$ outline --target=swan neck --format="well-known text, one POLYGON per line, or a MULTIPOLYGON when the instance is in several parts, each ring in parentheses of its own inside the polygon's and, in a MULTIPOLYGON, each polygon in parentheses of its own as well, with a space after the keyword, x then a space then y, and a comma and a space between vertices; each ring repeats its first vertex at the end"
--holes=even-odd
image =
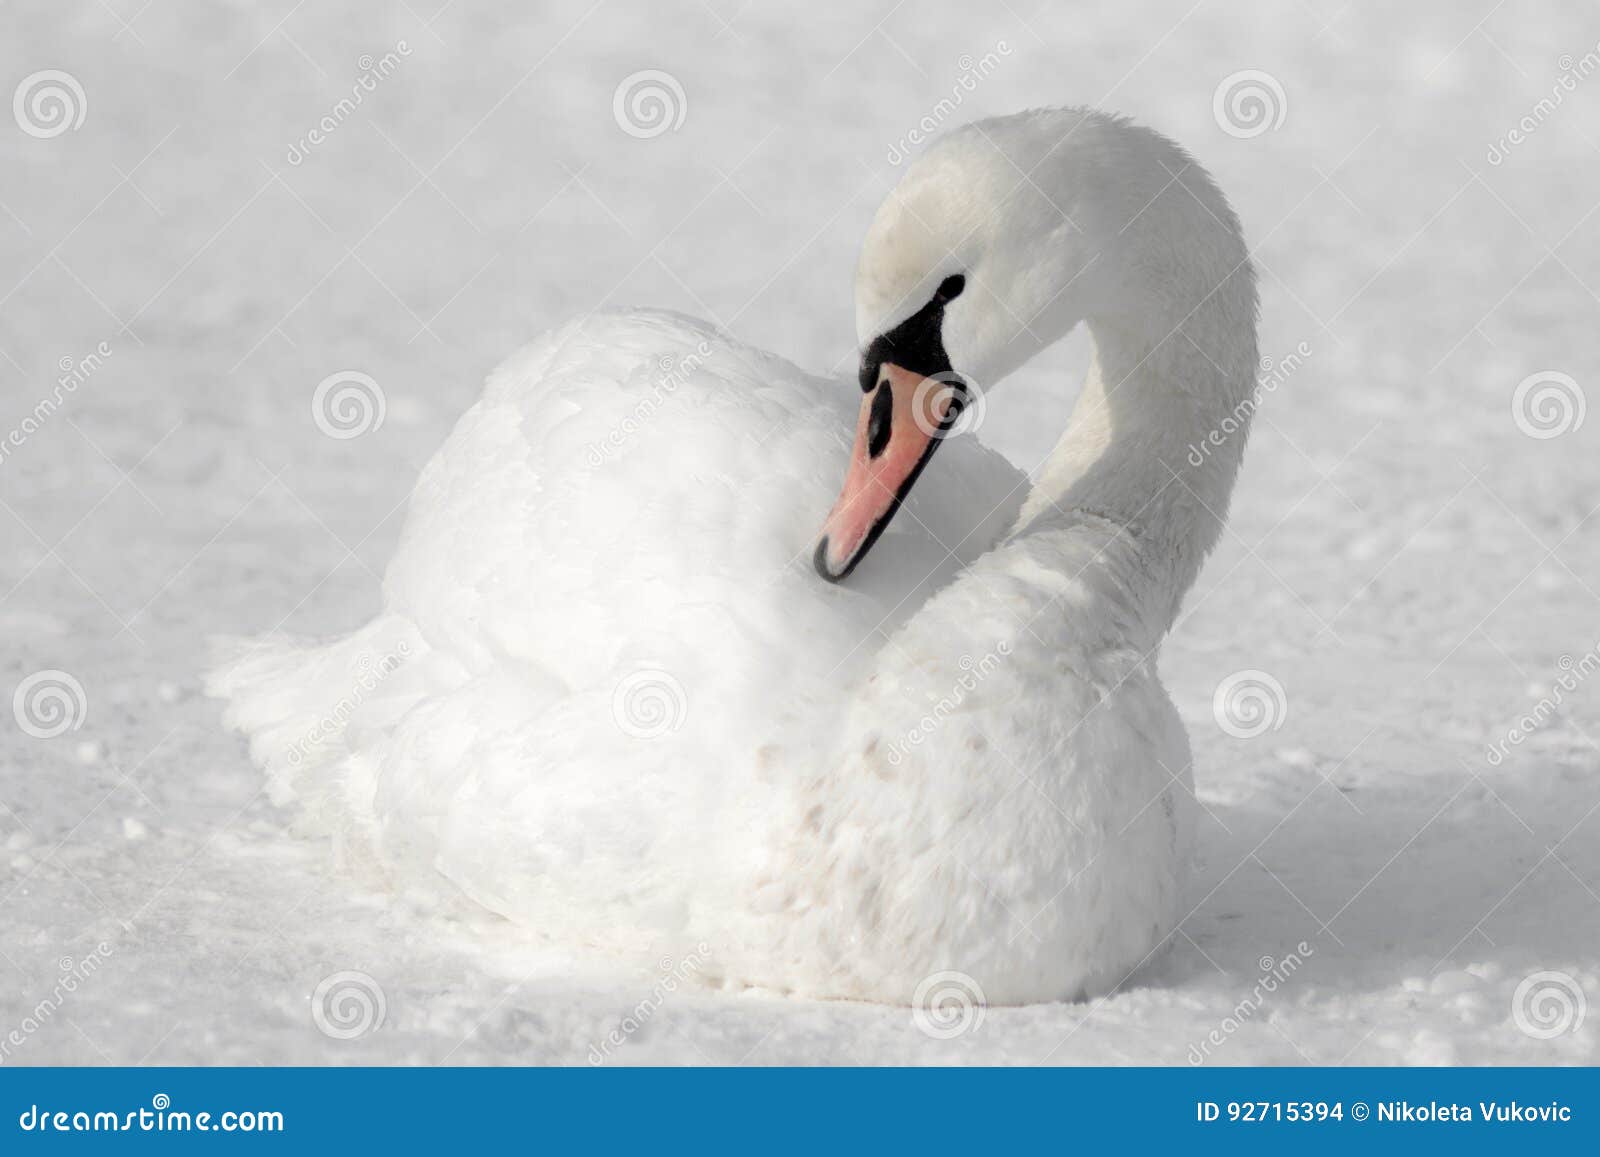
POLYGON ((1065 432, 1039 475, 1020 516, 1016 534, 1030 534, 1083 522, 1086 517, 1108 521, 1127 531, 1139 556, 1135 592, 1163 631, 1169 628, 1203 561, 1221 534, 1254 407, 1256 352, 1253 299, 1241 309, 1211 301, 1170 327, 1133 325, 1115 316, 1088 321, 1095 356, 1065 432))

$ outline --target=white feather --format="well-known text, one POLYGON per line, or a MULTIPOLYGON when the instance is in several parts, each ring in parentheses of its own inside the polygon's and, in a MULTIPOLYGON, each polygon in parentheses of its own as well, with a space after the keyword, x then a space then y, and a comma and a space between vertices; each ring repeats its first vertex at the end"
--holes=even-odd
POLYGON ((323 646, 269 643, 211 678, 281 799, 398 873, 438 873, 483 904, 558 939, 651 958, 706 942, 706 974, 817 995, 907 1001, 931 973, 961 970, 991 1003, 1070 998, 1114 986, 1164 941, 1179 911, 1192 788, 1187 739, 1154 668, 1159 642, 1220 527, 1244 435, 1191 466, 1184 449, 1247 396, 1254 369, 1254 289, 1236 222, 1208 178, 1164 138, 1099 114, 1055 109, 958 132, 912 168, 870 232, 857 287, 865 342, 953 269, 970 279, 945 322, 955 368, 996 377, 1083 319, 1091 325, 1098 361, 1071 428, 1023 511, 1024 477, 970 437, 948 440, 871 556, 843 587, 823 583, 810 569, 814 536, 844 474, 859 395, 684 317, 655 311, 594 315, 540 339, 505 362, 423 473, 385 587, 385 614, 360 632, 323 646))

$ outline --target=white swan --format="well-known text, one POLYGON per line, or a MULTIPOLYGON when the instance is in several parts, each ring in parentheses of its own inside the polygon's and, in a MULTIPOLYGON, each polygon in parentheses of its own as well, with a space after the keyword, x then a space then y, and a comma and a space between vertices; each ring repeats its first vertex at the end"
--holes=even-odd
POLYGON ((559 939, 654 958, 693 950, 703 975, 816 995, 907 1002, 946 972, 993 1004, 1078 997, 1114 986, 1164 942, 1178 913, 1192 791, 1187 737, 1155 670, 1158 645, 1221 527, 1243 446, 1256 363, 1254 278, 1236 219, 1211 179, 1171 141, 1119 118, 1067 108, 983 121, 950 134, 915 163, 872 221, 856 279, 864 397, 853 420, 854 388, 817 379, 691 320, 653 311, 588 317, 539 340, 504 363, 421 476, 377 621, 321 647, 264 642, 211 677, 279 799, 391 868, 438 873, 484 904, 559 939), (1082 320, 1091 329, 1096 357, 1066 433, 1030 492, 1017 472, 968 437, 944 437, 963 406, 1082 320), (842 473, 847 482, 817 542, 816 525, 842 473))

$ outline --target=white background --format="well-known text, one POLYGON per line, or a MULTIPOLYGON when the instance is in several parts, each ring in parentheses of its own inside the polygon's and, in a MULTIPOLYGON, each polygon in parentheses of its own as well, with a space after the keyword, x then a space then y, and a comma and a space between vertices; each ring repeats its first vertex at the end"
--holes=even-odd
MULTIPOLYGON (((295 841, 199 685, 211 634, 345 632, 371 615, 415 475, 501 356, 544 329, 602 304, 661 304, 708 317, 809 367, 851 370, 853 254, 872 210, 897 176, 888 151, 956 85, 964 57, 1010 49, 954 119, 1053 103, 1091 103, 1133 115, 1183 142, 1216 176, 1242 215, 1262 275, 1264 355, 1313 352, 1261 408, 1227 533, 1166 647, 1162 672, 1192 731, 1203 816, 1190 913, 1160 961, 1102 1002, 991 1011, 952 1041, 929 1040, 901 1009, 796 1003, 753 994, 675 993, 617 1055, 631 1062, 1181 1062, 1255 987, 1263 961, 1309 945, 1304 965, 1210 1055, 1216 1063, 1593 1062, 1600 1010, 1547 1041, 1518 1030, 1511 996, 1525 975, 1555 969, 1600 1003, 1600 687, 1582 686, 1498 767, 1483 755, 1600 639, 1600 416, 1554 439, 1528 437, 1511 413, 1516 384, 1541 370, 1567 373, 1600 405, 1600 73, 1585 80, 1498 166, 1488 152, 1600 39, 1600 14, 1585 2, 1374 4, 749 3, 324 4, 41 0, 0 9, 0 95, 43 68, 71 72, 88 101, 81 128, 40 140, 0 110, 0 436, 21 426, 60 372, 107 342, 112 356, 0 465, 0 692, 44 668, 71 672, 88 702, 78 730, 40 740, 0 713, 0 1037, 32 1016, 68 959, 108 944, 108 959, 5 1062, 580 1062, 650 986, 556 960, 487 915, 432 910, 340 877, 321 846, 295 841), (346 968, 370 973, 385 991, 385 1022, 360 1040, 329 1040, 308 1014, 317 981, 346 968), (382 428, 345 442, 319 432, 309 403, 317 382, 345 368, 373 375, 389 402, 382 428), (1252 740, 1224 735, 1211 716, 1213 688, 1243 668, 1270 671, 1288 694, 1280 727, 1252 740), (621 132, 611 102, 620 80, 646 67, 670 71, 687 95, 682 126, 650 140, 621 132), (1216 86, 1242 68, 1268 71, 1286 94, 1283 124, 1246 140, 1224 133, 1212 113, 1216 86), (405 41, 411 55, 298 165, 287 154, 379 57, 405 41)), ((1084 354, 1070 341, 994 396, 983 436, 1032 469, 1066 420, 1084 354)))

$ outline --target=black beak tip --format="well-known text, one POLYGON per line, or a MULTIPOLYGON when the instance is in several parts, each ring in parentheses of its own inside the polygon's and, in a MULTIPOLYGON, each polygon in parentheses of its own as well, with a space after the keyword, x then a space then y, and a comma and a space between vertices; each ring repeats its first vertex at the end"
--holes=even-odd
POLYGON ((836 574, 830 568, 827 561, 827 553, 829 545, 829 538, 825 534, 818 542, 813 555, 813 566, 817 573, 825 580, 831 583, 838 583, 847 571, 836 574))
POLYGON ((818 543, 813 555, 813 567, 823 579, 832 584, 837 584, 849 577, 866 553, 866 548, 871 546, 870 541, 856 551, 840 570, 834 571, 828 562, 829 537, 824 535, 818 543))

